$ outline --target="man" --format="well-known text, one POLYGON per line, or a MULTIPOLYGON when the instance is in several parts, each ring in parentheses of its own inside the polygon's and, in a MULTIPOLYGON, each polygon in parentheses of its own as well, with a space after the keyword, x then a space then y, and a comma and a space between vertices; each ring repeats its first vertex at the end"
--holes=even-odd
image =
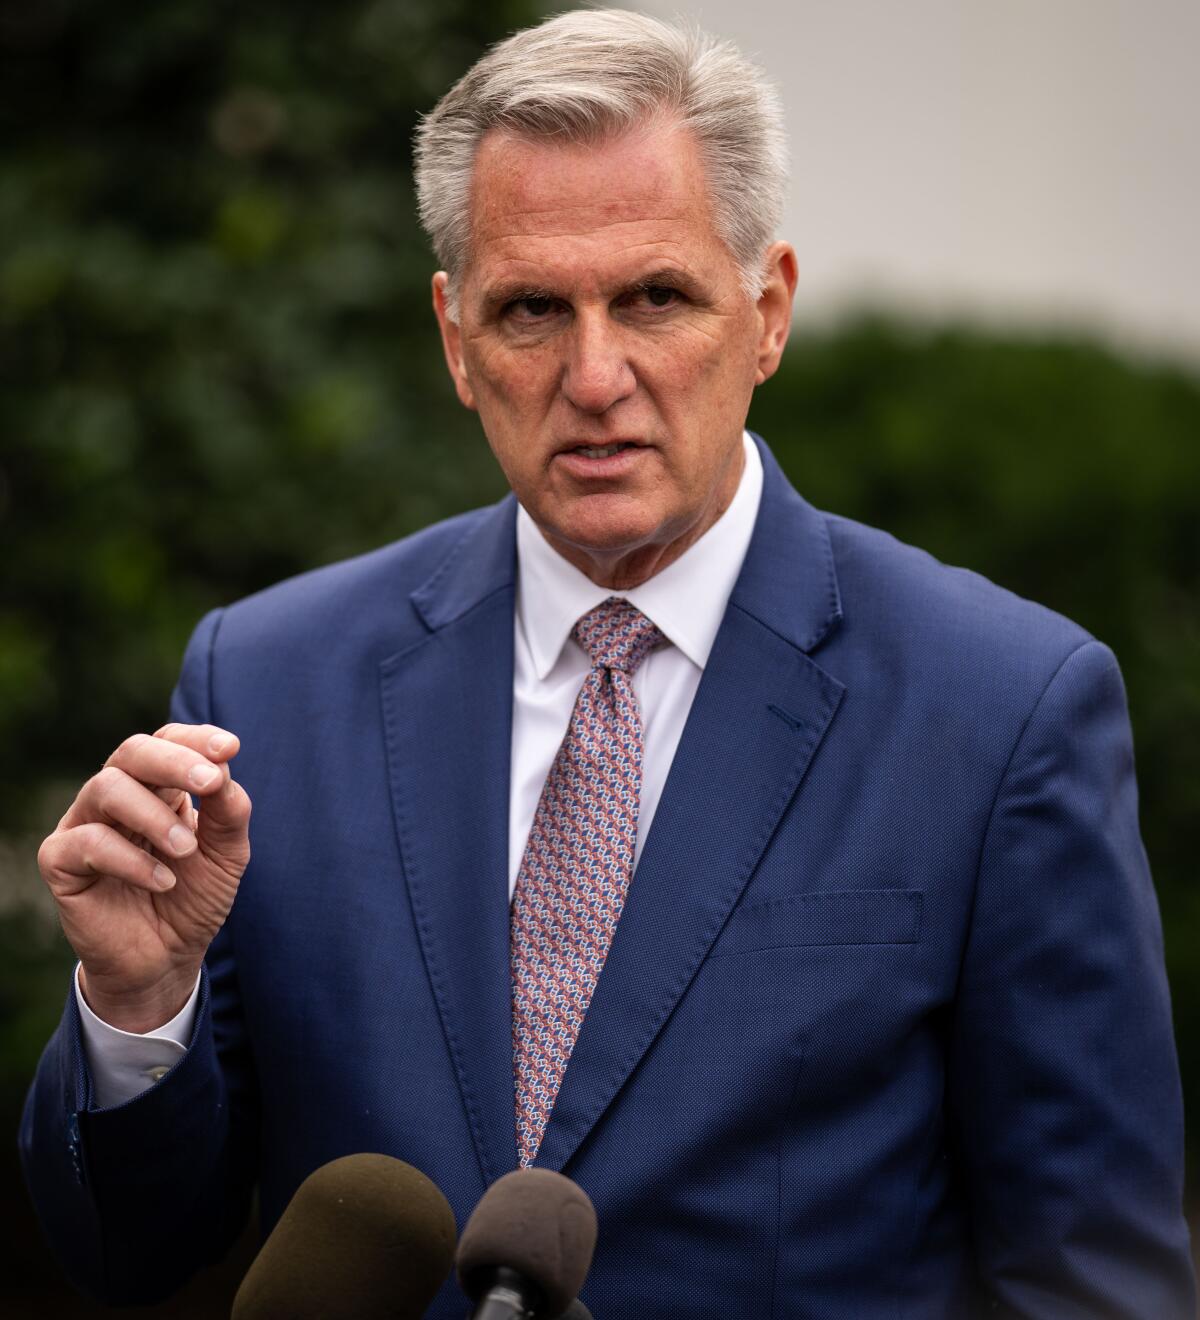
MULTIPOLYGON (((432 288, 449 369, 462 402, 475 410, 516 497, 207 617, 190 644, 168 727, 119 747, 43 846, 41 864, 80 962, 77 985, 32 1089, 21 1141, 41 1217, 81 1284, 115 1298, 161 1294, 230 1241, 257 1179, 266 1230, 311 1169, 352 1150, 381 1150, 415 1163, 443 1188, 462 1222, 491 1180, 522 1162, 562 1169, 593 1196, 602 1233, 584 1298, 598 1317, 1191 1317, 1195 1303, 1181 1197, 1181 1112, 1157 912, 1140 842, 1124 694, 1110 653, 1072 624, 867 529, 806 506, 744 423, 752 391, 776 370, 788 330, 797 259, 773 234, 783 185, 778 110, 757 75, 728 47, 624 12, 569 14, 502 43, 453 88, 420 130, 421 211, 444 266, 432 288)), ((449 1284, 431 1314, 462 1313, 449 1284)))

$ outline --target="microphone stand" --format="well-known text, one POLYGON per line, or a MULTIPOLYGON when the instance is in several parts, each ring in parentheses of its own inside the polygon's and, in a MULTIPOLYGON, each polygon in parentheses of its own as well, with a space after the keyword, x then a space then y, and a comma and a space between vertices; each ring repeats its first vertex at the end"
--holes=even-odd
POLYGON ((535 1312, 526 1306, 528 1283, 520 1274, 506 1267, 496 1267, 491 1283, 471 1314, 471 1320, 531 1320, 535 1312))

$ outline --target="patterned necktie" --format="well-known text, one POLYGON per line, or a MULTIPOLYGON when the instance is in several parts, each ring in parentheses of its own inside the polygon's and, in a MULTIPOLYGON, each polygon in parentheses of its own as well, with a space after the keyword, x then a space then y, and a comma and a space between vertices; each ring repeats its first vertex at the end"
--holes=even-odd
POLYGON ((514 1061, 518 1146, 522 1167, 534 1160, 571 1053, 611 943, 632 872, 642 780, 642 722, 630 676, 661 637, 659 630, 629 602, 612 596, 578 620, 572 635, 593 662, 579 693, 566 734, 551 767, 537 807, 517 878, 511 914, 514 1061))

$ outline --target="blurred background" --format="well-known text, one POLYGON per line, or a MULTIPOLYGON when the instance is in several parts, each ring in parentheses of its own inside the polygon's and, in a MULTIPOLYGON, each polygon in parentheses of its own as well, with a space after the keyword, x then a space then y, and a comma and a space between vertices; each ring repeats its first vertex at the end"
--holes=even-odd
MULTIPOLYGON (((0 0, 0 873, 0 1130, 0 1202, 11 1210, 0 1266, 0 1312, 69 1318, 116 1314, 74 1297, 44 1250, 20 1181, 13 1143, 25 1086, 62 1008, 72 962, 36 875, 36 848, 83 781, 126 734, 160 724, 186 635, 202 613, 281 577, 367 548, 504 493, 474 418, 453 401, 427 304, 431 259, 414 217, 409 144, 416 119, 488 43, 548 11, 526 0, 346 0, 342 3, 206 0, 0 0)), ((797 243, 802 273, 796 328, 782 371, 758 397, 750 419, 812 502, 875 524, 1072 616, 1115 649, 1126 676, 1137 743, 1144 837, 1158 884, 1189 1114, 1200 1108, 1200 496, 1200 81, 1200 8, 1191 0, 838 1, 715 0, 644 8, 692 14, 757 57, 780 84, 791 124, 794 178, 785 234, 797 243)), ((180 1299, 142 1315, 221 1316, 254 1246, 249 1235, 231 1260, 199 1277, 180 1299)))

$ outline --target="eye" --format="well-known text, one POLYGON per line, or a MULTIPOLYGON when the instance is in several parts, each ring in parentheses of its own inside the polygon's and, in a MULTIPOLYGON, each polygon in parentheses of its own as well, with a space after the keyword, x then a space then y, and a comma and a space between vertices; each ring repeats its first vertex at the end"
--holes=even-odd
POLYGON ((519 320, 536 320, 545 318, 555 310, 555 301, 550 297, 538 295, 528 295, 515 299, 509 303, 506 309, 509 315, 519 320))
POLYGON ((667 307, 679 297, 675 289, 665 286, 651 286, 642 291, 645 298, 650 304, 656 307, 667 307))
POLYGON ((632 290, 624 300, 629 310, 646 315, 657 315, 679 306, 685 301, 684 295, 676 288, 668 284, 645 284, 632 290))

